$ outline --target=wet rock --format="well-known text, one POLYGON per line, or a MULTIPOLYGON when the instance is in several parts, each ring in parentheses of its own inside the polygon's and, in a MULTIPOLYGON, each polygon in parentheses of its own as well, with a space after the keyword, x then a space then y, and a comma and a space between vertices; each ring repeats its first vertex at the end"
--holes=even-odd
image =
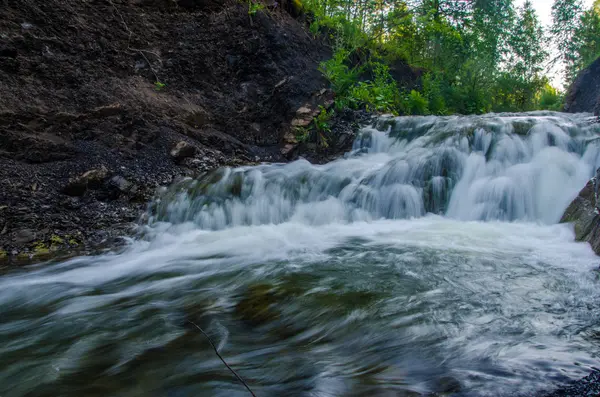
POLYGON ((561 219, 560 223, 572 223, 574 227, 575 235, 577 241, 588 242, 596 254, 600 255, 600 216, 594 212, 595 202, 593 186, 593 182, 589 181, 585 187, 581 190, 579 194, 567 208, 561 219))
POLYGON ((587 377, 577 381, 568 387, 544 395, 543 397, 595 397, 600 396, 600 371, 595 370, 587 377))
POLYGON ((241 301, 236 305, 235 310, 236 314, 244 321, 255 326, 261 325, 279 318, 280 314, 273 306, 278 302, 276 288, 268 284, 257 284, 249 287, 241 301))
POLYGON ((185 141, 179 141, 173 148, 170 152, 171 157, 177 162, 180 162, 186 158, 192 157, 196 154, 197 148, 185 141))
POLYGON ((462 389, 460 382, 456 379, 448 376, 440 378, 437 382, 436 389, 437 393, 447 394, 455 393, 459 393, 462 389))

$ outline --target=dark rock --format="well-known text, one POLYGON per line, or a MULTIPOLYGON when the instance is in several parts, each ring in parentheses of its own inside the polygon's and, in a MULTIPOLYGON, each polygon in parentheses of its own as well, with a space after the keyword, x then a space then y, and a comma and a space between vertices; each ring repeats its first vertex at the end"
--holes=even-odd
POLYGON ((135 189, 137 190, 137 187, 130 182, 128 180, 121 176, 114 176, 110 181, 111 185, 123 193, 128 193, 135 189))
POLYGON ((585 112, 593 112, 598 116, 600 113, 600 58, 599 58, 587 68, 581 71, 567 92, 566 99, 565 110, 570 113, 585 112))
POLYGON ((35 233, 33 230, 29 229, 21 229, 14 234, 15 242, 19 244, 25 244, 33 242, 35 239, 35 233))
POLYGON ((595 205, 595 201, 592 181, 589 181, 579 194, 567 208, 561 219, 560 223, 572 223, 574 226, 575 236, 577 241, 588 242, 596 254, 600 255, 600 216, 594 212, 595 205))
POLYGON ((69 180, 62 190, 64 194, 71 196, 80 196, 84 195, 87 189, 87 181, 81 177, 77 177, 69 180))
POLYGON ((437 381, 436 388, 437 393, 459 393, 462 389, 460 382, 456 379, 452 377, 446 376, 448 377, 443 377, 437 381))
POLYGON ((543 395, 543 397, 595 397, 600 396, 600 371, 596 370, 587 377, 572 383, 570 386, 561 389, 548 394, 543 395))
POLYGON ((197 148, 185 141, 179 141, 175 146, 170 152, 171 157, 177 162, 181 162, 181 161, 186 158, 192 157, 196 154, 197 148))

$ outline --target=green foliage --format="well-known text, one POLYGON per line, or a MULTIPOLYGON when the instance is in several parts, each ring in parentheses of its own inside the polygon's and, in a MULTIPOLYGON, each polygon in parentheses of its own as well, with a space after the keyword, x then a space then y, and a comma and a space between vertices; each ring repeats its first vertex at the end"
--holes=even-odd
POLYGON ((575 43, 577 56, 576 67, 576 72, 588 66, 600 56, 600 11, 598 11, 596 7, 600 8, 600 6, 595 5, 595 6, 582 14, 580 21, 580 25, 576 31, 575 43))
POLYGON ((539 98, 538 105, 538 109, 557 111, 561 111, 563 108, 563 96, 553 87, 547 84, 543 89, 539 98))
POLYGON ((154 84, 156 92, 157 91, 160 91, 167 86, 163 83, 159 81, 155 81, 154 84))
POLYGON ((348 102, 356 108, 364 107, 370 111, 390 112, 395 113, 395 108, 398 98, 398 89, 394 79, 390 76, 388 66, 378 62, 374 62, 369 65, 373 71, 374 79, 369 81, 361 81, 354 85, 349 92, 348 97, 348 102))
POLYGON ((427 100, 419 91, 411 90, 404 98, 402 105, 403 110, 408 114, 419 115, 424 115, 429 113, 428 104, 427 100))
POLYGON ((322 106, 320 106, 320 111, 318 115, 313 119, 313 123, 316 131, 320 133, 330 133, 331 129, 329 122, 333 114, 329 112, 322 106))
POLYGON ((554 64, 559 58, 563 63, 565 67, 564 75, 567 85, 575 78, 577 59, 577 48, 575 38, 583 10, 583 5, 581 0, 554 0, 552 7, 552 18, 553 22, 550 30, 551 38, 560 50, 559 57, 553 60, 554 64))
POLYGON ((265 6, 261 3, 250 0, 248 2, 248 14, 252 16, 253 16, 259 11, 260 11, 264 10, 265 6))
POLYGON ((341 49, 336 51, 333 58, 320 64, 319 69, 329 81, 334 92, 339 96, 344 97, 356 82, 360 73, 360 69, 355 67, 351 68, 346 65, 346 59, 349 52, 345 50, 341 49))
POLYGON ((445 115, 448 111, 446 106, 446 102, 444 90, 445 82, 438 73, 437 75, 429 73, 424 75, 422 80, 424 96, 427 99, 428 105, 427 107, 432 114, 439 115, 445 115))
MULTIPOLYGON (((556 98, 548 88, 544 70, 548 57, 545 33, 530 0, 516 11, 512 0, 303 0, 304 9, 313 16, 310 30, 315 35, 326 35, 335 49, 332 59, 321 64, 320 70, 327 78, 336 94, 335 108, 346 107, 398 114, 466 114, 496 111, 522 111, 540 108, 557 108, 556 98), (398 76, 398 65, 406 65, 423 72, 419 81, 395 81, 390 74, 390 66, 394 66, 394 76, 398 76)), ((591 10, 587 16, 586 30, 577 31, 572 25, 555 31, 557 36, 574 38, 581 58, 588 62, 598 51, 594 45, 600 41, 591 39, 597 30, 591 10)), ((577 14, 577 4, 570 6, 568 0, 555 0, 559 4, 561 21, 568 21, 571 14, 577 14)))
POLYGON ((320 111, 318 115, 314 117, 310 125, 306 127, 296 127, 294 131, 296 140, 300 143, 315 143, 321 147, 325 148, 329 146, 329 136, 331 132, 331 126, 330 121, 334 113, 333 109, 328 111, 324 106, 320 106, 320 111))
POLYGON ((580 0, 555 0, 552 9, 553 22, 552 29, 552 38, 555 42, 559 50, 559 57, 565 68, 565 84, 570 84, 576 76, 578 72, 587 66, 600 56, 600 0, 596 0, 590 9, 584 10, 580 0))

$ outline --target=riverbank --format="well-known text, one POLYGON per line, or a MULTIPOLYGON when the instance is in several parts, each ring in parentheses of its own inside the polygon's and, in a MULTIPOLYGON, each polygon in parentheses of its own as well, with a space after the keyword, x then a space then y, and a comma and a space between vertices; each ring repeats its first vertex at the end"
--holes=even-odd
POLYGON ((331 95, 317 65, 332 55, 328 44, 308 33, 303 22, 277 6, 252 14, 240 2, 109 1, 100 5, 73 0, 42 2, 8 2, 0 22, 0 68, 2 72, 0 109, 0 260, 40 260, 57 252, 82 252, 102 246, 114 246, 140 216, 157 188, 185 176, 193 176, 218 167, 282 161, 304 156, 319 163, 348 148, 359 125, 369 117, 359 112, 344 113, 328 122, 341 140, 326 148, 289 142, 299 110, 308 108, 311 114, 318 112, 319 106, 331 104, 331 95))

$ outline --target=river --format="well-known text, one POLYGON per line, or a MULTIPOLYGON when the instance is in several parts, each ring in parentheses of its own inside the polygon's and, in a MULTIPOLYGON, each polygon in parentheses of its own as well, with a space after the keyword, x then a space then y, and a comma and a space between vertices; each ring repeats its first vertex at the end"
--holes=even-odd
POLYGON ((320 167, 303 161, 219 170, 197 180, 184 180, 166 190, 148 207, 147 221, 123 251, 15 270, 0 277, 0 396, 237 396, 250 395, 219 360, 205 337, 188 322, 193 321, 209 334, 226 360, 259 396, 424 396, 440 393, 457 396, 515 396, 549 390, 587 375, 600 361, 600 284, 596 270, 600 262, 587 244, 575 242, 571 225, 557 224, 564 210, 600 164, 599 125, 590 124, 590 114, 569 115, 549 112, 458 117, 383 117, 373 126, 363 129, 350 154, 320 167))

